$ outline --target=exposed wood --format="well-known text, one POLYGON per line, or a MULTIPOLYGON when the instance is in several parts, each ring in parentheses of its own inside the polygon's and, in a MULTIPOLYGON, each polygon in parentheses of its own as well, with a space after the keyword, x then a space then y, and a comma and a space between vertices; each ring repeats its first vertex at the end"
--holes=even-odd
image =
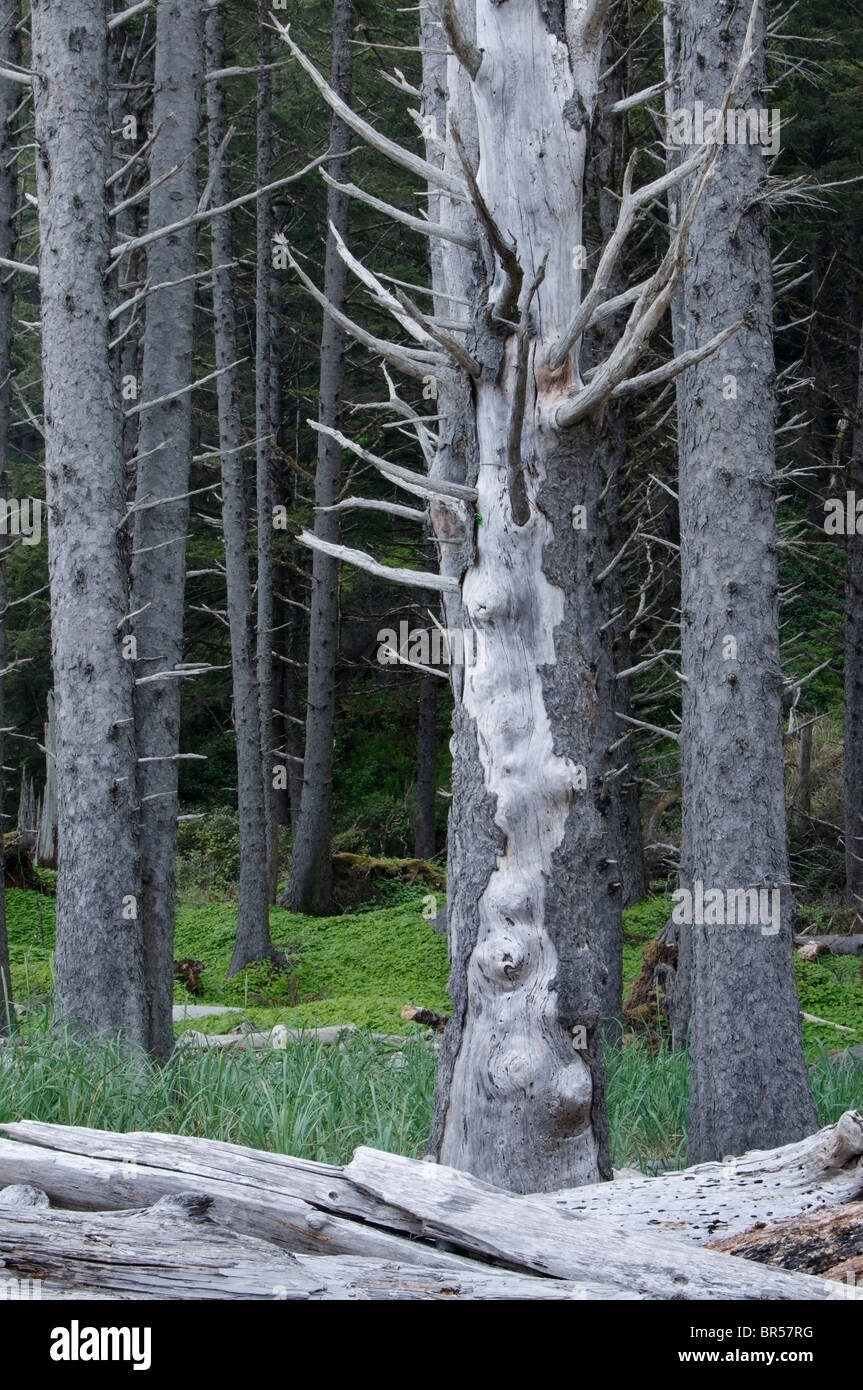
MULTIPOLYGON (((311 1299, 325 1296, 325 1285, 316 1266, 309 1270, 274 1245, 226 1230, 208 1217, 209 1199, 188 1192, 160 1199, 146 1211, 121 1213, 78 1213, 16 1208, 0 1209, 0 1267, 11 1277, 18 1275, 73 1283, 76 1288, 135 1297, 146 1296, 175 1300, 311 1299)), ((360 1297, 337 1285, 329 1296, 360 1297)))
POLYGON ((737 1236, 764 1222, 793 1218, 818 1209, 834 1208, 863 1197, 863 1116, 850 1110, 834 1125, 785 1148, 754 1152, 719 1163, 710 1162, 655 1178, 640 1177, 556 1193, 542 1199, 561 1211, 577 1214, 613 1217, 628 1229, 671 1234, 695 1244, 703 1244, 716 1237, 737 1236))
POLYGON ((691 1248, 682 1262, 678 1240, 552 1209, 547 1200, 527 1202, 459 1171, 360 1148, 344 1173, 361 1190, 401 1208, 420 1221, 426 1236, 451 1241, 462 1249, 506 1262, 510 1266, 567 1279, 589 1277, 601 1269, 605 1280, 623 1291, 636 1291, 650 1298, 706 1300, 726 1299, 823 1300, 833 1295, 829 1282, 768 1269, 710 1250, 691 1248))
POLYGON ((854 1202, 837 1210, 824 1210, 759 1227, 746 1233, 709 1243, 709 1248, 740 1255, 752 1260, 789 1270, 827 1276, 834 1267, 863 1255, 863 1202, 854 1202))

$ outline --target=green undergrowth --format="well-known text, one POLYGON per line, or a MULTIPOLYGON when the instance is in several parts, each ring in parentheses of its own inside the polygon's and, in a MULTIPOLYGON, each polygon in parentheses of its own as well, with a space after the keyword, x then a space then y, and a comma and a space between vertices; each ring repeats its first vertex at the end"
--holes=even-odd
MULTIPOLYGON (((267 1029, 279 1021, 305 1028, 350 1023, 382 1033, 411 1033, 416 1027, 400 1019, 400 1008, 410 1003, 448 1012, 446 985, 448 970, 446 939, 421 915, 426 895, 418 889, 389 906, 363 909, 337 917, 317 918, 271 910, 272 939, 292 962, 286 969, 256 964, 233 979, 227 977, 234 941, 236 907, 228 902, 181 901, 177 916, 176 955, 204 961, 200 995, 193 997, 179 980, 175 986, 175 1003, 237 1006, 254 1025, 267 1029)), ((863 1043, 863 982, 858 958, 822 957, 816 964, 794 958, 802 1010, 829 1021, 824 1024, 803 1023, 808 1057, 863 1043)), ((50 988, 54 913, 53 898, 33 891, 9 889, 6 897, 15 998, 33 1000, 46 996, 50 988)), ((654 896, 630 908, 624 916, 624 977, 627 990, 640 971, 644 946, 668 920, 670 902, 654 896)), ((218 1034, 237 1026, 237 1013, 178 1024, 218 1034)))

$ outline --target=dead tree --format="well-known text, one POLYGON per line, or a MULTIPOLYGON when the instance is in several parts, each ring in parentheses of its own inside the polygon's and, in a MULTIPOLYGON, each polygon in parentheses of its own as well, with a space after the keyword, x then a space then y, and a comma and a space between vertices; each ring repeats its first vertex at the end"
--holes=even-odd
MULTIPOLYGON (((596 707, 589 634, 582 632, 573 574, 581 572, 592 519, 581 512, 606 404, 667 380, 710 353, 740 325, 732 322, 683 357, 640 375, 636 367, 675 290, 691 218, 716 154, 701 148, 675 172, 634 188, 634 162, 627 169, 617 223, 587 291, 582 284, 583 189, 589 130, 599 104, 607 3, 546 10, 533 0, 505 4, 476 0, 475 9, 446 2, 441 13, 452 55, 447 60, 448 117, 440 164, 398 146, 348 109, 282 28, 288 46, 333 108, 369 144, 429 184, 440 212, 427 222, 393 208, 389 215, 473 256, 438 293, 431 317, 343 249, 348 266, 413 341, 409 346, 372 335, 333 306, 295 262, 294 269, 308 289, 349 332, 402 374, 455 393, 467 413, 442 414, 448 438, 437 440, 422 421, 416 424, 429 474, 397 467, 344 438, 340 441, 392 482, 427 501, 443 558, 438 574, 387 568, 364 553, 304 534, 305 543, 399 583, 440 591, 475 635, 484 660, 459 668, 455 681, 454 802, 450 849, 453 1020, 442 1051, 433 1148, 442 1161, 522 1192, 590 1181, 609 1172, 590 887, 604 838, 587 780, 596 707), (588 371, 581 357, 580 340, 606 310, 609 277, 637 218, 676 178, 698 174, 677 235, 654 273, 631 293, 626 323, 604 357, 588 371), (436 308, 444 293, 454 296, 443 323, 436 308), (451 443, 463 427, 467 449, 451 443)), ((403 405, 393 385, 394 411, 403 405)))

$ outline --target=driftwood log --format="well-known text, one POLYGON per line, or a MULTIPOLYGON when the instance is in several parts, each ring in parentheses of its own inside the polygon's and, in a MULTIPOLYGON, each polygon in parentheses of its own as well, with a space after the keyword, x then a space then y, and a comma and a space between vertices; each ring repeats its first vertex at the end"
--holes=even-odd
MULTIPOLYGON (((4 1201, 0 1193, 0 1269, 40 1268, 52 1298, 77 1288, 86 1297, 422 1299, 822 1299, 835 1296, 836 1285, 814 1273, 775 1268, 724 1250, 701 1248, 715 1234, 739 1234, 776 1215, 788 1217, 853 1201, 862 1191, 863 1118, 853 1113, 799 1145, 653 1179, 634 1179, 544 1196, 519 1197, 442 1166, 361 1148, 347 1167, 318 1164, 230 1144, 163 1134, 119 1134, 29 1122, 0 1126, 0 1187, 13 1188, 4 1201), (178 1292, 176 1249, 182 1244, 184 1286, 195 1292, 178 1292), (32 1205, 34 1189, 70 1212, 32 1205), (22 1209, 21 1184, 29 1185, 31 1202, 22 1209)), ((849 1288, 847 1296, 863 1298, 863 1289, 849 1288)))
POLYGON ((710 1243, 710 1248, 740 1255, 781 1268, 812 1274, 822 1274, 829 1278, 844 1280, 848 1273, 863 1274, 863 1202, 852 1202, 838 1209, 824 1209, 710 1243))

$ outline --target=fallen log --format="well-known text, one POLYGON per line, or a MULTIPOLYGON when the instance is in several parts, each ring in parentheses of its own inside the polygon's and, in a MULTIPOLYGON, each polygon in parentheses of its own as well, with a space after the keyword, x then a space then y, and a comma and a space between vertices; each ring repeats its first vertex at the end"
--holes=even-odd
POLYGON ((449 1020, 449 1016, 427 1008, 410 1005, 405 1005, 400 1012, 401 1018, 407 1021, 412 1021, 430 1028, 436 1032, 443 1032, 449 1020))
POLYGON ((692 1248, 716 1235, 750 1227, 784 1203, 786 1215, 850 1200, 862 1192, 863 1119, 850 1111, 835 1125, 787 1149, 748 1155, 727 1165, 707 1165, 655 1179, 630 1179, 565 1193, 518 1197, 446 1168, 361 1148, 346 1169, 217 1142, 162 1134, 116 1134, 29 1122, 0 1126, 12 1139, 0 1139, 0 1185, 26 1182, 44 1189, 55 1203, 90 1211, 153 1205, 162 1195, 199 1192, 211 1200, 210 1214, 225 1228, 313 1259, 357 1257, 371 1261, 363 1287, 370 1298, 422 1296, 451 1297, 449 1277, 460 1279, 461 1297, 524 1296, 494 1293, 478 1276, 476 1257, 524 1276, 555 1280, 559 1298, 715 1298, 820 1299, 835 1287, 812 1276, 770 1268, 723 1252, 692 1248), (662 1218, 665 1202, 673 1202, 676 1221, 662 1218), (726 1209, 717 1212, 717 1184, 726 1209))
POLYGON ((852 1202, 838 1209, 823 1210, 754 1229, 744 1233, 709 1243, 709 1248, 735 1254, 780 1268, 835 1278, 837 1267, 844 1272, 837 1277, 843 1278, 850 1262, 863 1263, 863 1202, 852 1202))
POLYGON ((335 1269, 325 1276, 322 1262, 308 1268, 274 1245, 226 1230, 206 1215, 211 1204, 207 1197, 189 1192, 161 1199, 147 1210, 117 1213, 80 1213, 11 1206, 0 1207, 0 1268, 13 1278, 19 1275, 112 1296, 180 1300, 343 1299, 364 1297, 359 1289, 339 1283, 335 1269))
POLYGON ((839 956, 844 955, 863 955, 863 934, 830 934, 819 936, 797 934, 794 938, 795 947, 802 948, 816 947, 819 955, 827 953, 839 956))
MULTIPOLYGON (((601 1275, 603 1280, 624 1292, 634 1291, 647 1298, 670 1300, 823 1300, 834 1296, 835 1287, 827 1280, 777 1270, 706 1249, 686 1248, 666 1235, 622 1228, 617 1222, 575 1215, 507 1193, 453 1169, 360 1147, 344 1173, 361 1190, 404 1211, 422 1222, 424 1235, 453 1243, 466 1252, 501 1262, 511 1267, 569 1280, 601 1275)), ((863 1290, 849 1292, 863 1302, 863 1290)))
POLYGON ((772 1150, 756 1151, 720 1162, 706 1163, 653 1178, 644 1176, 524 1198, 564 1213, 614 1218, 630 1229, 670 1234, 700 1246, 715 1238, 740 1234, 766 1222, 797 1217, 806 1212, 835 1207, 863 1197, 863 1115, 849 1110, 834 1124, 794 1144, 772 1150))

